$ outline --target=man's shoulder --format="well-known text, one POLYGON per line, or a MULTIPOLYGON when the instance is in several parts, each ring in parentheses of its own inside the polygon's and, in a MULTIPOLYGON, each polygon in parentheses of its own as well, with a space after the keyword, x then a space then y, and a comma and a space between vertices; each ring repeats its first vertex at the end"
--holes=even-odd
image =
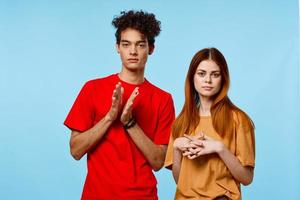
POLYGON ((93 79, 89 80, 84 84, 87 85, 91 86, 91 85, 95 86, 99 85, 106 84, 111 81, 115 81, 114 80, 116 76, 117 75, 113 74, 103 77, 93 79))
POLYGON ((149 88, 154 94, 158 94, 160 96, 165 98, 166 97, 171 97, 172 99, 172 95, 168 92, 160 88, 152 83, 148 81, 149 88))

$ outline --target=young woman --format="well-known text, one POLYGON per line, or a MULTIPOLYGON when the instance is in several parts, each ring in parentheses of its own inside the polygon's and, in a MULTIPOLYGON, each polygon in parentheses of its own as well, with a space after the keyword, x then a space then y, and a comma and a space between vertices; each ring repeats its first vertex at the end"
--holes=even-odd
POLYGON ((229 87, 229 73, 226 61, 222 53, 215 48, 207 48, 201 50, 194 55, 189 68, 185 83, 185 102, 181 112, 174 122, 165 162, 166 167, 172 168, 173 176, 177 185, 175 196, 175 200, 188 199, 193 199, 214 200, 227 199, 237 200, 241 199, 240 183, 247 185, 252 183, 255 158, 254 124, 245 112, 244 112, 232 103, 227 95, 229 87))

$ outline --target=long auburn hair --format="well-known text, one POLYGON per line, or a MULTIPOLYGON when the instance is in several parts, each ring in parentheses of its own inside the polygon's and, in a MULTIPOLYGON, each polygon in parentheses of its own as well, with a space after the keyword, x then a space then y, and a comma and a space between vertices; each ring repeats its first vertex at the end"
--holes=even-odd
POLYGON ((227 95, 229 89, 230 81, 229 72, 226 60, 222 54, 218 49, 214 48, 206 48, 197 52, 193 57, 190 64, 185 82, 185 102, 183 107, 179 115, 175 120, 172 127, 172 134, 174 138, 180 137, 186 134, 190 135, 195 131, 200 121, 199 111, 199 107, 197 105, 201 104, 198 93, 195 88, 194 83, 194 77, 197 68, 200 63, 205 60, 211 60, 215 62, 220 68, 221 78, 221 86, 220 90, 213 98, 213 103, 210 110, 211 111, 212 121, 213 126, 216 132, 222 137, 226 134, 230 134, 233 133, 234 125, 234 119, 233 114, 234 112, 240 116, 242 122, 244 123, 243 126, 248 128, 253 132, 254 126, 252 121, 246 113, 233 104, 227 95))

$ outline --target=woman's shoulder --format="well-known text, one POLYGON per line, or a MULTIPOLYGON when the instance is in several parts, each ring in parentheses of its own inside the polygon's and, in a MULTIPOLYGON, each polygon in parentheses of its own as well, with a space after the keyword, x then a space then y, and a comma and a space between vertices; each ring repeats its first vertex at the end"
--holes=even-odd
POLYGON ((250 129, 252 131, 254 128, 254 124, 250 117, 243 111, 239 109, 237 109, 232 111, 233 119, 236 127, 243 127, 243 129, 250 129))
POLYGON ((232 109, 232 114, 234 122, 238 124, 253 124, 252 120, 251 119, 248 115, 248 114, 243 111, 239 109, 234 109, 233 111, 232 109))

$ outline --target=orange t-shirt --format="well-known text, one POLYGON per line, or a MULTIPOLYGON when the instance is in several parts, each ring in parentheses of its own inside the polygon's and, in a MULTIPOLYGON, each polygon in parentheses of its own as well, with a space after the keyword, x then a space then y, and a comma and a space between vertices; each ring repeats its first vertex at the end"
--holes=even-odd
MULTIPOLYGON (((208 155, 200 156, 193 160, 191 160, 185 157, 182 158, 181 167, 174 200, 181 200, 185 199, 196 200, 196 199, 211 200, 218 196, 225 195, 233 200, 241 200, 240 183, 234 179, 227 167, 217 154, 213 153, 208 155)), ((201 117, 200 122, 194 134, 201 131, 208 136, 214 139, 222 141, 227 147, 239 160, 243 166, 249 166, 254 167, 255 163, 254 133, 244 126, 239 116, 234 115, 235 122, 234 129, 235 130, 233 134, 224 136, 222 139, 213 128, 211 117, 201 117)), ((165 167, 171 167, 173 160, 173 144, 174 140, 171 135, 165 162, 165 167)))

